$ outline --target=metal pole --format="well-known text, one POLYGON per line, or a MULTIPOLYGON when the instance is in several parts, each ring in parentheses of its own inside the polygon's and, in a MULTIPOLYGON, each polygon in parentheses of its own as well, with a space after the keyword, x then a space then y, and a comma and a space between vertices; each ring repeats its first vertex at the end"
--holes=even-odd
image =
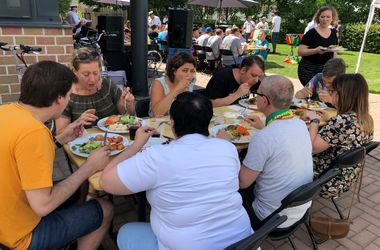
POLYGON ((147 24, 148 0, 131 0, 131 27, 132 35, 131 39, 132 55, 132 91, 135 96, 148 96, 148 88, 147 65, 147 24))

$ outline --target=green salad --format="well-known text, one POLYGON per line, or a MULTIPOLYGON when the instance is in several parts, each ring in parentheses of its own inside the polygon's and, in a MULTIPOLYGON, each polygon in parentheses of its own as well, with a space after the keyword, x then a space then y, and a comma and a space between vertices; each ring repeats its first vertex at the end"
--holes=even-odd
POLYGON ((121 115, 119 119, 118 123, 125 124, 134 124, 136 120, 137 120, 135 116, 129 115, 121 115))
POLYGON ((75 151, 79 146, 79 152, 82 153, 89 154, 94 150, 102 146, 102 141, 98 141, 90 140, 85 143, 74 146, 72 146, 72 149, 75 151))

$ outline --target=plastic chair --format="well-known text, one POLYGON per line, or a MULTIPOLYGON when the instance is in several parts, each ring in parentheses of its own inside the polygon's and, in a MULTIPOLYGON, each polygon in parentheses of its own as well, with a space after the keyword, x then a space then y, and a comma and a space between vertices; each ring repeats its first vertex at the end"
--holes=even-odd
MULTIPOLYGON (((332 163, 330 168, 328 169, 337 169, 341 172, 344 168, 351 167, 364 162, 366 151, 365 147, 357 147, 359 148, 354 148, 346 151, 339 155, 332 163)), ((343 219, 343 216, 341 211, 336 203, 334 198, 330 198, 335 207, 341 219, 343 219)), ((358 193, 358 197, 359 199, 359 195, 361 182, 362 170, 359 177, 360 179, 360 183, 358 193)))
POLYGON ((232 56, 234 63, 233 67, 234 66, 238 66, 236 59, 234 56, 232 51, 227 49, 220 49, 220 52, 222 56, 222 62, 223 66, 230 66, 232 65, 227 65, 224 63, 224 59, 223 56, 232 56))
POLYGON ((203 46, 203 50, 207 53, 212 53, 212 54, 215 59, 207 59, 207 56, 206 58, 207 64, 208 62, 209 67, 213 69, 212 71, 213 73, 220 68, 221 64, 221 59, 220 55, 217 57, 214 52, 212 48, 209 46, 203 46))
POLYGON ((149 115, 150 102, 150 98, 148 97, 144 97, 142 98, 137 100, 136 104, 135 105, 136 116, 139 117, 148 117, 149 115))
MULTIPOLYGON (((310 201, 320 192, 321 186, 333 178, 340 174, 340 170, 333 168, 335 169, 331 169, 319 178, 309 183, 303 185, 299 187, 287 195, 281 202, 281 206, 278 208, 262 221, 260 228, 266 223, 274 216, 279 213, 283 210, 287 208, 298 206, 306 203, 310 201)), ((282 240, 287 238, 294 249, 296 249, 295 245, 290 237, 298 228, 301 224, 305 225, 312 243, 313 249, 317 249, 317 244, 312 233, 308 224, 309 212, 309 208, 303 217, 291 226, 284 228, 278 228, 270 233, 269 234, 269 238, 276 241, 278 240, 282 240)))
POLYGON ((362 146, 364 146, 366 150, 366 154, 372 158, 378 160, 376 161, 380 161, 380 159, 374 156, 369 154, 372 150, 376 149, 379 145, 379 142, 375 141, 372 141, 364 145, 362 146))
POLYGON ((197 44, 194 44, 193 47, 194 50, 197 58, 197 64, 198 66, 202 71, 205 67, 205 62, 206 56, 202 46, 197 44))
POLYGON ((256 249, 261 246, 262 242, 266 239, 269 233, 273 231, 276 227, 283 223, 288 218, 285 215, 281 216, 277 214, 276 214, 269 220, 258 230, 257 230, 251 235, 229 246, 229 247, 225 248, 225 250, 249 250, 256 249))

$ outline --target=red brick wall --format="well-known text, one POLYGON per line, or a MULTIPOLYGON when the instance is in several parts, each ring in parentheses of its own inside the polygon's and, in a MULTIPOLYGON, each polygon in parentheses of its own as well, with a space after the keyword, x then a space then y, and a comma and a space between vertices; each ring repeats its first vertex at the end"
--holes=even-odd
MULTIPOLYGON (((45 28, 23 27, 0 27, 0 42, 5 42, 12 45, 24 44, 25 45, 41 47, 42 51, 38 55, 32 54, 26 54, 24 57, 28 65, 40 61, 47 60, 51 60, 68 65, 70 60, 73 49, 71 30, 70 28, 45 28)), ((18 80, 15 68, 15 61, 11 52, 0 50, 0 104, 18 101, 20 91, 20 84, 18 80)))

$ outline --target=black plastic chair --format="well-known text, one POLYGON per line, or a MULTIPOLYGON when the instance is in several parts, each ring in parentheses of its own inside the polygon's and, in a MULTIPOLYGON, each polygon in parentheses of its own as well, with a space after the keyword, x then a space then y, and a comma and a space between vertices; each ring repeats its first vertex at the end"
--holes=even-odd
MULTIPOLYGON (((346 151, 344 152, 334 159, 329 169, 337 169, 341 172, 344 168, 351 167, 352 167, 360 163, 363 163, 365 158, 366 150, 365 146, 362 147, 354 148, 346 151)), ((343 216, 334 198, 330 198, 335 207, 341 219, 343 219, 343 216)), ((359 184, 358 197, 359 199, 360 186, 361 184, 359 184)), ((359 177, 361 183, 361 180, 362 170, 359 177)))
POLYGON ((223 56, 232 56, 234 63, 234 65, 231 65, 236 67, 238 66, 235 56, 234 56, 232 51, 227 49, 220 49, 220 52, 222 56, 222 62, 223 66, 232 66, 230 65, 225 65, 224 62, 223 56))
POLYGON ((366 154, 372 158, 378 160, 376 161, 380 161, 380 159, 374 156, 369 154, 372 150, 376 149, 379 145, 379 142, 375 141, 372 141, 364 145, 362 146, 364 146, 366 150, 366 154))
POLYGON ((206 60, 210 68, 212 68, 212 73, 213 73, 219 69, 220 69, 221 65, 221 57, 219 54, 218 58, 215 54, 214 50, 209 46, 203 46, 203 50, 207 53, 212 53, 214 59, 207 59, 207 55, 206 58, 206 60))
POLYGON ((275 229, 287 219, 287 216, 283 215, 283 216, 276 214, 269 220, 258 230, 257 230, 251 235, 225 248, 225 250, 249 250, 256 249, 261 246, 263 241, 267 238, 268 234, 274 230, 275 229))
MULTIPOLYGON (((340 170, 333 168, 335 169, 331 169, 319 178, 309 183, 303 185, 299 187, 287 195, 281 202, 281 206, 273 212, 261 222, 260 228, 274 216, 279 213, 283 210, 287 208, 298 206, 306 203, 310 201, 320 192, 321 186, 333 178, 340 174, 340 170)), ((308 209, 304 216, 294 224, 288 227, 284 228, 278 228, 270 233, 269 234, 269 238, 274 241, 286 239, 287 238, 294 249, 296 249, 294 243, 290 237, 298 228, 301 224, 305 225, 312 243, 313 249, 317 249, 317 244, 312 233, 308 224, 309 212, 310 209, 308 209)))
POLYGON ((148 97, 143 97, 138 99, 135 105, 136 116, 139 117, 148 117, 149 115, 150 102, 150 98, 148 97))
POLYGON ((205 64, 206 55, 204 51, 202 46, 197 44, 194 44, 193 47, 195 54, 197 58, 197 68, 202 70, 205 68, 206 62, 205 64))

